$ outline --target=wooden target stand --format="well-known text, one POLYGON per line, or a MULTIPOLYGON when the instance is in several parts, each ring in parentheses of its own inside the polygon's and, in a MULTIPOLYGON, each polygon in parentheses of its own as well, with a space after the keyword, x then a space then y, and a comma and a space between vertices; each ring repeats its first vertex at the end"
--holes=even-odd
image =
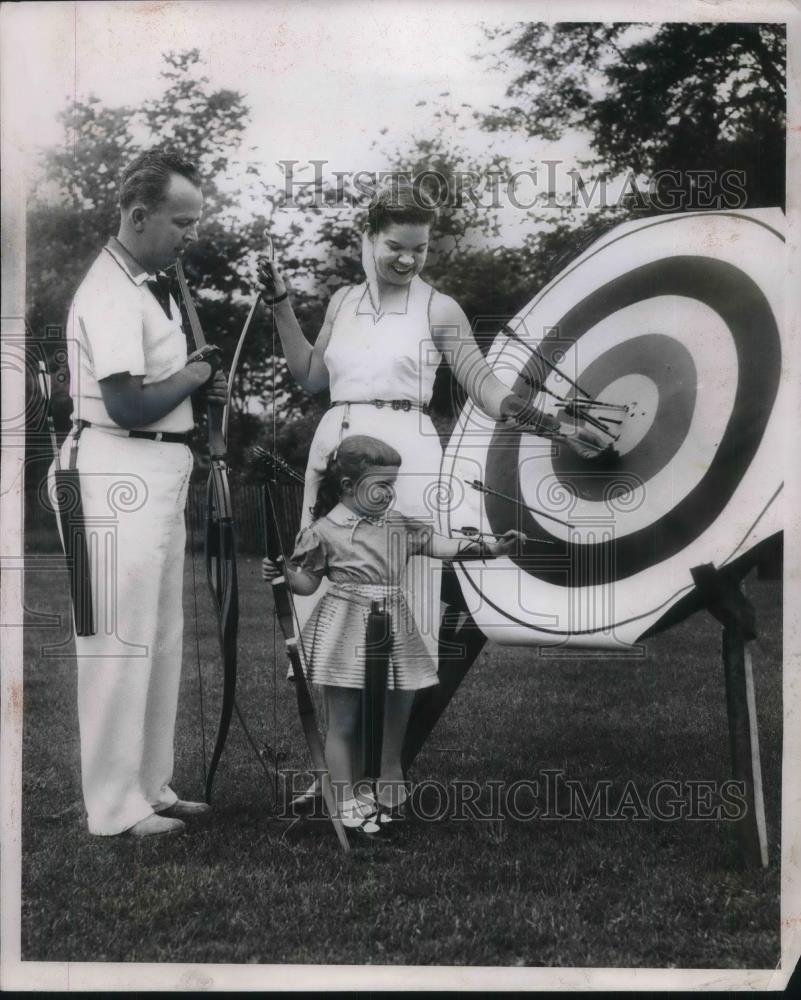
MULTIPOLYGON (((746 814, 735 823, 743 863, 749 868, 768 867, 768 849, 753 670, 749 643, 757 637, 754 607, 740 589, 740 577, 716 570, 711 563, 691 569, 700 603, 722 626, 721 651, 726 694, 732 779, 742 788, 746 814)), ((407 772, 487 641, 465 607, 454 571, 449 566, 443 573, 443 600, 446 605, 439 640, 439 686, 418 691, 414 701, 402 754, 403 770, 407 772)))
POLYGON ((721 648, 726 693, 732 777, 743 789, 746 808, 745 815, 735 823, 743 861, 749 868, 768 867, 768 855, 766 824, 752 660, 749 643, 757 637, 754 608, 740 588, 740 579, 716 570, 710 563, 692 568, 691 572, 704 608, 722 625, 721 648))

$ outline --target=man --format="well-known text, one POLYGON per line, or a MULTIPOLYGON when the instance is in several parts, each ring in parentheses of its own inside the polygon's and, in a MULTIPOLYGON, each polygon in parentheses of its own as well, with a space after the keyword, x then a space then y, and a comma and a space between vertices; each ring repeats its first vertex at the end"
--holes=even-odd
POLYGON ((141 837, 182 832, 185 819, 209 811, 204 803, 182 802, 170 787, 183 635, 182 588, 185 538, 184 511, 193 458, 185 440, 194 423, 190 396, 205 386, 209 401, 225 401, 225 377, 206 361, 187 362, 187 349, 178 308, 161 269, 168 268, 196 237, 204 200, 195 167, 174 153, 155 148, 137 157, 121 175, 119 231, 100 252, 74 296, 68 320, 70 383, 75 427, 62 448, 62 464, 78 469, 89 548, 96 634, 76 637, 82 783, 90 833, 100 835, 130 834, 141 837))

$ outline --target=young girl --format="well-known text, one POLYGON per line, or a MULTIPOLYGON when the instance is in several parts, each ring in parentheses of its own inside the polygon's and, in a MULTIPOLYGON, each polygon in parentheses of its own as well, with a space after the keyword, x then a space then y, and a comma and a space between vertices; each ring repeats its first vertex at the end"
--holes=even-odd
MULTIPOLYGON (((510 530, 500 540, 488 544, 476 539, 451 539, 434 533, 431 528, 392 509, 401 458, 394 448, 375 438, 359 435, 345 438, 329 458, 313 512, 314 522, 300 533, 285 576, 294 594, 314 594, 324 576, 332 582, 303 629, 303 642, 308 663, 309 680, 323 687, 328 724, 325 751, 330 775, 338 797, 343 824, 374 837, 390 825, 383 820, 407 798, 401 763, 401 749, 415 691, 438 683, 437 670, 417 628, 401 586, 407 560, 418 553, 441 559, 488 557, 514 552, 523 536, 510 530), (377 803, 361 778, 360 733, 361 691, 365 682, 365 650, 366 622, 372 600, 383 599, 391 616, 393 639, 389 665, 380 778, 377 783, 377 803)), ((270 581, 279 571, 273 562, 265 558, 262 577, 270 581)))

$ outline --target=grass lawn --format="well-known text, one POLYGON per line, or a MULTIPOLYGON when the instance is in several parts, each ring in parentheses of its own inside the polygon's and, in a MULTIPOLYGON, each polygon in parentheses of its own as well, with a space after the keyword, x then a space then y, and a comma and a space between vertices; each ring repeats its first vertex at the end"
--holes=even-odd
MULTIPOLYGON (((732 824, 725 820, 567 819, 558 799, 548 818, 410 820, 391 847, 361 849, 349 863, 324 819, 292 825, 274 805, 273 789, 235 719, 216 782, 213 819, 182 837, 139 843, 122 838, 92 838, 86 833, 80 791, 74 664, 69 655, 43 656, 42 648, 68 641, 68 629, 45 624, 36 612, 67 614, 65 578, 31 569, 27 576, 23 831, 22 957, 30 961, 402 964, 725 968, 774 968, 779 956, 779 854, 781 735, 781 585, 749 579, 745 590, 756 605, 761 639, 754 655, 771 863, 766 871, 742 870, 732 824)), ((709 618, 698 616, 649 642, 645 656, 623 661, 543 658, 535 650, 487 647, 413 768, 415 781, 480 782, 482 808, 490 806, 492 781, 510 783, 555 768, 587 790, 606 780, 617 799, 631 780, 643 797, 659 780, 723 782, 730 775, 719 627, 709 618)), ((259 560, 240 557, 240 705, 270 768, 302 769, 309 764, 279 641, 274 644, 270 597, 258 577, 259 560)), ((191 570, 187 563, 185 664, 178 722, 174 787, 186 798, 202 798, 202 765, 191 570)), ((214 742, 221 689, 214 627, 199 557, 197 576, 207 753, 214 742)), ((428 784, 420 805, 437 812, 433 785, 428 784)))

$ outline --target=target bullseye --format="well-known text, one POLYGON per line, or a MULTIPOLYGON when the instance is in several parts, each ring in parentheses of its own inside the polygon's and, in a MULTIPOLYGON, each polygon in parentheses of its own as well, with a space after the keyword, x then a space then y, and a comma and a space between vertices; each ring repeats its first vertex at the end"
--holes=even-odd
POLYGON ((617 379, 603 390, 603 400, 614 401, 630 400, 625 404, 625 415, 621 423, 615 447, 619 455, 624 456, 634 449, 651 429, 658 408, 659 398, 659 389, 655 382, 644 374, 632 373, 617 379))

